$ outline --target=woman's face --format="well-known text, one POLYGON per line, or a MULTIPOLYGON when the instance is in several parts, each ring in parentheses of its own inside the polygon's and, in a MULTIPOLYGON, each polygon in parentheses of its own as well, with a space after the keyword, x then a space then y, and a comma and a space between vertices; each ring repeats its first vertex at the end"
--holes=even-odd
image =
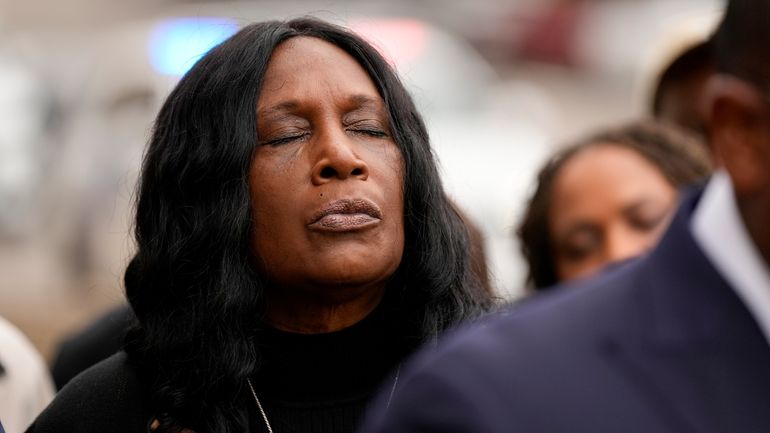
POLYGON ((403 177, 404 173, 402 156, 392 137, 389 119, 384 103, 371 79, 362 67, 342 49, 319 39, 308 37, 295 37, 279 45, 270 59, 257 104, 257 128, 259 144, 252 164, 249 178, 254 222, 253 245, 260 270, 278 289, 304 293, 341 302, 375 291, 382 291, 386 281, 397 269, 401 261, 404 245, 403 177))
POLYGON ((676 201, 677 191, 653 164, 633 150, 609 143, 591 146, 572 156, 562 167, 554 180, 551 204, 548 218, 557 277, 561 280, 568 280, 588 275, 608 264, 641 254, 655 245, 667 224, 676 201))

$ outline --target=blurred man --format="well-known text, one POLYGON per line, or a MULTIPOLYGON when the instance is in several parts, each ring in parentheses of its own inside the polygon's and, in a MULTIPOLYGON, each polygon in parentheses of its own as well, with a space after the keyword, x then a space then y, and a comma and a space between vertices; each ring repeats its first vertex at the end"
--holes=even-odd
MULTIPOLYGON (((770 184, 770 0, 733 0, 715 37, 718 73, 710 78, 706 86, 712 146, 725 166, 704 188, 686 197, 660 245, 648 256, 615 269, 593 281, 578 283, 582 290, 563 290, 519 304, 506 314, 449 337, 437 349, 423 354, 404 372, 387 409, 373 414, 363 428, 364 433, 405 432, 522 432, 575 433, 722 432, 765 433, 770 431, 770 184)), ((386 408, 387 395, 374 407, 386 408)))
POLYGON ((701 106, 703 102, 706 84, 713 73, 713 49, 707 40, 690 47, 677 56, 660 74, 654 93, 650 112, 655 118, 676 124, 697 133, 705 138, 707 133, 701 106))

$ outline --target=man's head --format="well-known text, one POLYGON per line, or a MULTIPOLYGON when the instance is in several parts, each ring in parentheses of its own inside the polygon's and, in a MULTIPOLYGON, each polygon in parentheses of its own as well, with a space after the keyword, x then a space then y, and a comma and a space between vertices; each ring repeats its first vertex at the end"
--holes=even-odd
POLYGON ((713 38, 717 74, 710 78, 707 87, 707 116, 713 150, 731 177, 739 209, 750 235, 766 261, 770 265, 770 0, 731 0, 723 20, 713 38))
POLYGON ((660 74, 653 97, 651 109, 652 114, 655 118, 681 126, 704 136, 707 134, 703 119, 701 105, 703 101, 703 92, 708 79, 713 73, 713 49, 707 40, 690 47, 676 57, 660 74))

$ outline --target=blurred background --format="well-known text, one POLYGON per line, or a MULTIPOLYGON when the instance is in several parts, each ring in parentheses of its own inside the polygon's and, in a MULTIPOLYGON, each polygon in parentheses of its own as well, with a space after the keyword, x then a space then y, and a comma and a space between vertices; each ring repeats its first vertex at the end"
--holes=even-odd
POLYGON ((131 253, 130 224, 132 197, 143 149, 155 114, 170 88, 201 54, 248 22, 311 15, 348 25, 379 47, 408 84, 426 119, 449 193, 483 234, 492 284, 501 296, 512 298, 522 294, 524 268, 513 234, 539 165, 555 148, 595 129, 644 116, 649 110, 651 94, 658 72, 680 49, 709 34, 723 5, 723 0, 533 0, 287 1, 211 2, 172 0, 67 0, 0 0, 0 314, 21 328, 49 361, 59 340, 122 301, 122 273, 131 253))

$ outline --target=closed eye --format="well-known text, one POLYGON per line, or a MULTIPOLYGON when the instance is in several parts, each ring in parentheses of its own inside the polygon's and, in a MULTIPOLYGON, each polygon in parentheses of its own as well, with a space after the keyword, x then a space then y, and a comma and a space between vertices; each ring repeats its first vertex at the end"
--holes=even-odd
POLYGON ((354 115, 352 114, 343 119, 343 124, 347 133, 362 136, 376 138, 384 138, 389 137, 389 130, 386 125, 387 123, 378 118, 373 118, 368 116, 356 118, 359 114, 354 115))
POLYGON ((362 128, 351 128, 347 130, 355 134, 368 136, 378 138, 383 138, 388 137, 388 134, 384 131, 378 129, 362 128))
POLYGON ((562 236, 557 238, 556 249, 557 253, 565 259, 572 262, 579 262, 591 256, 601 246, 602 240, 602 235, 600 230, 589 224, 581 223, 572 228, 562 236))
POLYGON ((628 206, 623 210, 624 216, 633 228, 642 231, 652 231, 662 224, 670 214, 674 205, 664 206, 660 203, 656 203, 649 201, 641 201, 628 206))
POLYGON ((262 143, 264 145, 276 146, 285 144, 305 138, 309 133, 303 133, 301 134, 295 134, 267 140, 262 143))
POLYGON ((641 231, 651 231, 656 228, 664 221, 666 217, 666 213, 660 213, 662 214, 655 215, 649 216, 651 215, 642 216, 636 215, 630 218, 630 222, 633 227, 641 231))

